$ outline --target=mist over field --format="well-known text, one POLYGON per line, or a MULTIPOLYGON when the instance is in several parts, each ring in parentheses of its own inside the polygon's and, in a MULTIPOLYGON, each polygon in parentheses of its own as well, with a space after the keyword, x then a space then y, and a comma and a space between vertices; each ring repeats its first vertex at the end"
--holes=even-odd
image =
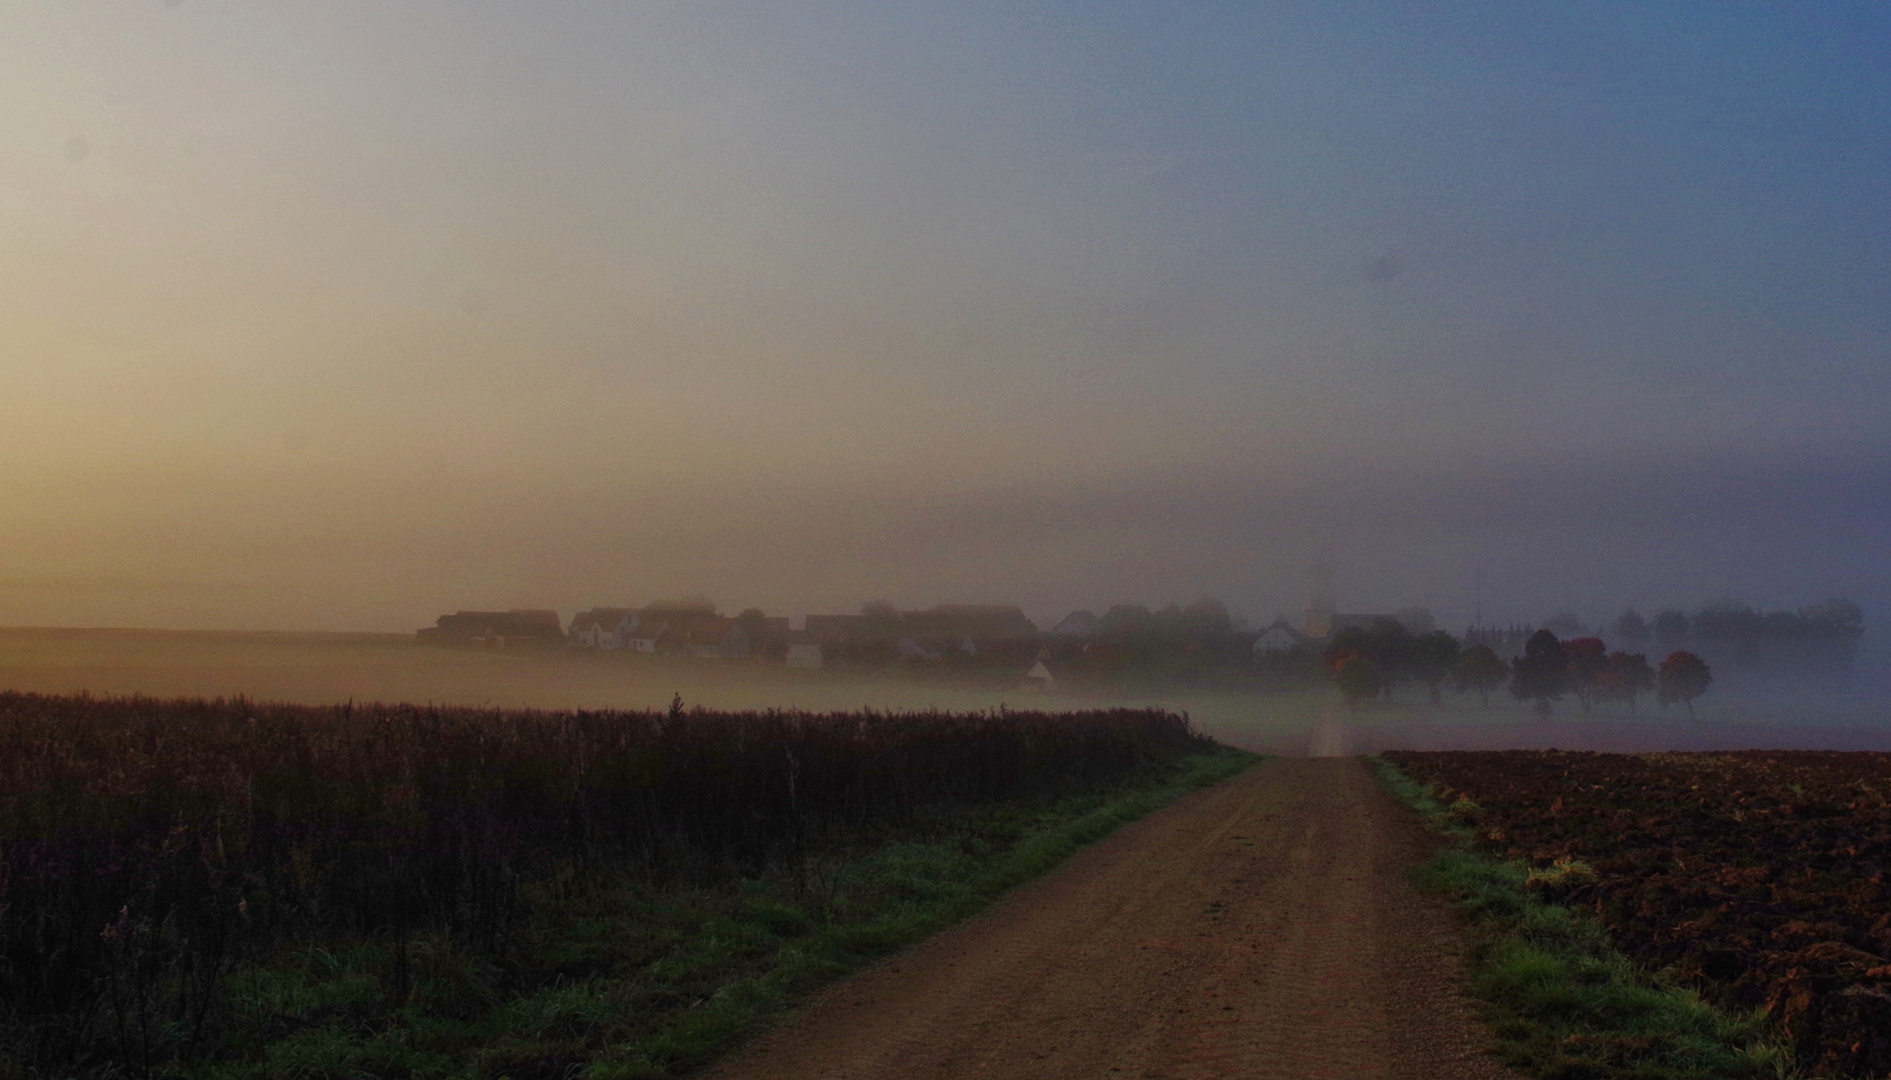
POLYGON ((399 0, 5 0, 0 3, 0 1080, 1142 1075, 1891 1077, 1891 5, 1327 0, 399 0))
MULTIPOLYGON (((455 609, 581 609, 691 595, 781 615, 857 611, 864 602, 1016 604, 1045 629, 1074 609, 1218 598, 1256 627, 1306 607, 1310 564, 1335 566, 1342 610, 1431 609, 1442 626, 1608 620, 1735 597, 1765 612, 1848 596, 1866 612, 1853 683, 1785 699, 1727 689, 1722 714, 1865 723, 1891 688, 1883 621, 1891 610, 1891 187, 1891 13, 1874 3, 1706 11, 1678 5, 1399 8, 1347 3, 1182 6, 829 2, 684 5, 321 2, 258 8, 206 0, 130 4, 34 2, 0 17, 0 626, 408 633, 455 609)), ((593 674, 490 678, 490 660, 424 658, 421 676, 379 654, 153 655, 6 644, 0 679, 22 688, 269 694, 300 700, 386 694, 554 705, 712 699, 715 679, 671 672, 633 689, 593 674)), ((863 694, 817 682, 784 691, 732 674, 731 703, 863 694)), ((897 687, 878 700, 907 705, 944 692, 897 687)))

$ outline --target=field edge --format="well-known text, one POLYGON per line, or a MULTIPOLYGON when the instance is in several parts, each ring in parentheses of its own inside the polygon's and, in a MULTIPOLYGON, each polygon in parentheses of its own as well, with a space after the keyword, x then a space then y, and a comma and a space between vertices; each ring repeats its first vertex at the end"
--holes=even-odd
POLYGON ((1450 896, 1471 932, 1466 956, 1467 989, 1480 1003, 1494 1039, 1493 1052, 1507 1065, 1545 1080, 1616 1077, 1638 1080, 1716 1080, 1738 1078, 1793 1080, 1801 1076, 1762 1014, 1732 1015, 1661 973, 1644 971, 1612 946, 1602 925, 1588 914, 1546 900, 1528 887, 1533 868, 1519 861, 1502 861, 1475 849, 1468 814, 1476 806, 1443 806, 1432 792, 1383 757, 1368 758, 1384 788, 1446 841, 1435 856, 1410 872, 1414 884, 1423 891, 1450 896))
MULTIPOLYGON (((783 906, 760 878, 672 890, 601 891, 581 915, 597 920, 649 921, 667 945, 641 970, 571 982, 480 1008, 483 1019, 412 1006, 394 1009, 386 1026, 350 1023, 345 1014, 294 1029, 229 1058, 174 1069, 175 1080, 258 1080, 278 1076, 406 1076, 436 1080, 539 1080, 666 1080, 698 1073, 744 1046, 830 985, 980 912, 1009 891, 1047 874, 1081 849, 1189 794, 1231 778, 1267 758, 1219 745, 1053 803, 1009 802, 951 815, 918 837, 894 834, 814 867, 839 898, 827 916, 783 906), (580 1031, 612 1029, 622 1033, 600 1044, 580 1031), (995 835, 1008 837, 999 847, 981 841, 995 835)), ((310 979, 300 963, 266 965, 236 977, 238 997, 326 998, 354 987, 372 996, 388 965, 386 942, 360 941, 350 947, 301 950, 336 967, 310 979)))
POLYGON ((738 1050, 825 987, 981 912, 1005 893, 1049 873, 1081 849, 1195 791, 1218 784, 1267 759, 1263 756, 1225 747, 1176 761, 1166 778, 1146 786, 1135 785, 1082 815, 1030 834, 957 889, 929 902, 890 911, 866 922, 833 927, 783 952, 782 961, 766 972, 727 984, 702 1004, 648 1038, 619 1048, 584 1074, 596 1080, 650 1080, 689 1075, 738 1050))

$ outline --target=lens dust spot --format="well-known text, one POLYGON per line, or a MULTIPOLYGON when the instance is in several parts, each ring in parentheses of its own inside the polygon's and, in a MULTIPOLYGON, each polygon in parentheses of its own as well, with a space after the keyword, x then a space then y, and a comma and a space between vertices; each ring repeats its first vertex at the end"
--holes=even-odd
POLYGON ((80 162, 89 157, 91 150, 89 142, 82 136, 75 135, 67 140, 64 146, 64 157, 70 162, 80 162))
POLYGON ((1363 276, 1370 282, 1382 284, 1390 281, 1399 276, 1403 269, 1399 261, 1391 255, 1382 255, 1367 264, 1363 271, 1363 276))

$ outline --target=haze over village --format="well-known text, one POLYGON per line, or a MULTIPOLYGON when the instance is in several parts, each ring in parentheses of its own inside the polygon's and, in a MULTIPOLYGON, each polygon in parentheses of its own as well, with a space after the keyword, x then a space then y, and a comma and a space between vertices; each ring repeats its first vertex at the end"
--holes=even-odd
POLYGON ((858 613, 772 616, 757 607, 726 615, 706 598, 584 609, 564 623, 553 609, 457 610, 415 634, 426 645, 544 655, 557 651, 744 662, 793 668, 979 676, 1020 687, 1207 686, 1253 690, 1298 690, 1322 685, 1348 649, 1374 650, 1373 641, 1394 634, 1398 656, 1376 656, 1380 692, 1388 696, 1399 681, 1422 681, 1436 704, 1441 686, 1455 677, 1459 691, 1477 688, 1488 708, 1488 692, 1528 655, 1534 635, 1547 632, 1566 649, 1608 651, 1599 634, 1614 639, 1619 660, 1652 672, 1644 655, 1704 654, 1734 680, 1752 687, 1816 682, 1825 694, 1851 685, 1864 626, 1862 609, 1836 596, 1792 611, 1762 612, 1732 599, 1710 603, 1691 616, 1673 608, 1646 617, 1632 607, 1594 630, 1568 611, 1539 623, 1469 624, 1454 636, 1425 606, 1371 614, 1339 610, 1334 567, 1322 564, 1310 568, 1308 605, 1297 615, 1254 626, 1212 597, 1156 608, 1121 603, 1098 613, 1080 608, 1042 629, 1014 604, 946 604, 906 611, 885 600, 864 604, 858 613), (1468 673, 1481 662, 1491 666, 1488 680, 1468 673))
POLYGON ((776 613, 856 613, 864 601, 1017 603, 1045 630, 1070 611, 1218 597, 1257 627, 1305 608, 1308 565, 1340 567, 1349 610, 1427 607, 1448 627, 1538 622, 1569 610, 1589 624, 1735 597, 1768 612, 1848 595, 1868 612, 1891 609, 1882 545, 1891 475, 1884 285, 1886 145, 1879 73, 1809 14, 1753 11, 1709 35, 1669 10, 1363 14, 1311 4, 1088 15, 830 4, 713 10, 580 7, 555 20, 507 5, 283 6, 247 12, 193 0, 178 4, 14 6, 0 50, 0 170, 8 242, 1 249, 0 624, 402 633, 450 610, 587 607, 698 594, 776 613))
POLYGON ((1222 1080, 1891 1080, 1891 4, 1226 0, 636 0, 6 0, 0 4, 0 1080, 1222 1080))

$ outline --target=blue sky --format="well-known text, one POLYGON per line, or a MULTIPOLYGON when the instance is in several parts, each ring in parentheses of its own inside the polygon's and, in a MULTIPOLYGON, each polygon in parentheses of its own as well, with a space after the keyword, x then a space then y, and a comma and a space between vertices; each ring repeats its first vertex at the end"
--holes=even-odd
POLYGON ((523 604, 576 606, 689 592, 786 611, 849 609, 864 600, 1020 600, 1033 612, 1214 593, 1259 618, 1300 605, 1306 563, 1334 559, 1346 605, 1465 610, 1477 574, 1500 617, 1694 603, 1728 593, 1783 607, 1844 591, 1883 611, 1891 436, 1891 10, 1880 4, 652 4, 43 2, 0 10, 0 342, 0 622, 405 628, 442 607, 523 604))

